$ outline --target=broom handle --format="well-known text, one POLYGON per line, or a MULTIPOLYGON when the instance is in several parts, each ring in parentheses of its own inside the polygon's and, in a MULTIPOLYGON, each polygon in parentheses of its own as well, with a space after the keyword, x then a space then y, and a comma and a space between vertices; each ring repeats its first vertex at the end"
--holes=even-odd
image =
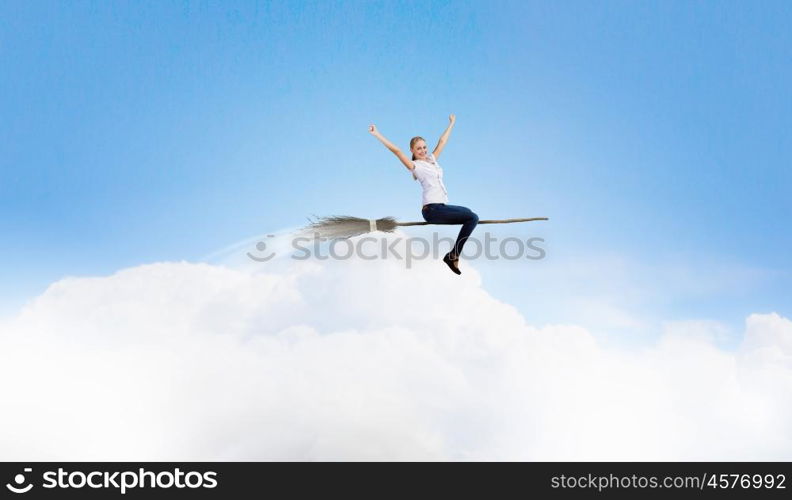
MULTIPOLYGON (((497 220, 480 220, 477 224, 492 224, 509 223, 524 222, 533 221, 548 220, 548 217, 537 217, 535 218, 517 218, 497 220)), ((410 226, 429 225, 433 224, 426 222, 397 222, 396 225, 399 226, 410 226)))

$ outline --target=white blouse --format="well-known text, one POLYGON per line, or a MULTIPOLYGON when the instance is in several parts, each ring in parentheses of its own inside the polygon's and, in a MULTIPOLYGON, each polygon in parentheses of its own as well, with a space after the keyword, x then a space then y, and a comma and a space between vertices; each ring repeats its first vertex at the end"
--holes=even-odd
POLYGON ((448 195, 442 179, 443 175, 443 171, 433 154, 429 153, 428 156, 429 161, 421 160, 413 160, 414 169, 412 170, 414 178, 419 181, 423 189, 422 202, 423 206, 430 203, 448 203, 448 195))

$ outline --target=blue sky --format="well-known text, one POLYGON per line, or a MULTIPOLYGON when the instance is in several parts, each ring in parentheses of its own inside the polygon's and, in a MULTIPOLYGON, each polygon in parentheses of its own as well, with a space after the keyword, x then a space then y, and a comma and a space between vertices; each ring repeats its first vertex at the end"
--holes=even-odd
MULTIPOLYGON (((483 217, 550 216, 548 225, 514 228, 515 234, 546 238, 549 260, 520 269, 486 266, 485 287, 526 312, 537 291, 525 286, 537 266, 596 260, 595 255, 618 255, 651 272, 633 277, 645 289, 669 267, 692 271, 692 281, 714 279, 703 291, 675 296, 671 285, 658 309, 668 319, 711 318, 737 323, 753 311, 792 315, 791 235, 792 73, 792 6, 787 2, 359 2, 197 3, 155 2, 4 2, 0 8, 0 311, 11 311, 65 275, 101 275, 146 262, 196 259, 241 238, 302 224, 310 214, 344 214, 419 220, 420 190, 396 159, 366 132, 369 122, 406 149, 410 137, 419 134, 434 142, 454 112, 459 120, 442 159, 452 203, 471 206, 483 217)), ((561 311, 538 320, 564 321, 561 311)), ((609 281, 604 271, 595 279, 609 281)))

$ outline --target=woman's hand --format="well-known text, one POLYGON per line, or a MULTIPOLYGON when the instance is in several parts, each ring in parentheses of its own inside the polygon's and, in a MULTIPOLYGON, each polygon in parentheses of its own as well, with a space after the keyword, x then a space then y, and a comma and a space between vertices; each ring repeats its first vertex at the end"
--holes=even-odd
POLYGON ((453 113, 449 117, 449 125, 441 136, 436 147, 433 152, 435 158, 439 157, 445 146, 447 142, 450 135, 452 129, 455 123, 456 117, 453 113))
POLYGON ((381 134, 379 132, 374 124, 370 124, 369 127, 369 132, 379 140, 388 149, 395 154, 408 170, 412 171, 414 167, 412 160, 407 157, 401 150, 387 139, 381 134))

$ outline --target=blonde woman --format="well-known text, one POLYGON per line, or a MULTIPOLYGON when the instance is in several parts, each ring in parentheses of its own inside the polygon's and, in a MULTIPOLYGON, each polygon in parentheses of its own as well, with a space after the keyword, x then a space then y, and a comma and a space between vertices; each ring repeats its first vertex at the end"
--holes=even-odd
POLYGON ((397 156, 402 163, 412 174, 414 179, 420 182, 423 191, 422 200, 422 215, 425 221, 432 224, 463 224, 453 248, 442 259, 454 273, 461 274, 458 265, 459 257, 466 241, 478 223, 479 217, 467 207, 447 204, 449 196, 443 183, 443 171, 437 160, 445 147, 455 122, 455 115, 451 114, 449 118, 449 124, 432 153, 428 153, 426 141, 421 137, 417 136, 412 138, 410 142, 410 150, 413 158, 408 158, 401 150, 383 136, 372 123, 369 127, 369 132, 379 140, 392 152, 397 156))

